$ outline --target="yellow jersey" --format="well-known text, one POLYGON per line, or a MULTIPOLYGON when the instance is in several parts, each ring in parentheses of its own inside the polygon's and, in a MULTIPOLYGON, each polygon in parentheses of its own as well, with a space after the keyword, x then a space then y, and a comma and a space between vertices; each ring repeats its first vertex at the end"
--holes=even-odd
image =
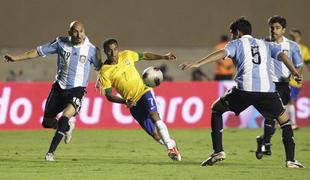
POLYGON ((135 66, 135 62, 136 62, 142 59, 143 55, 133 51, 126 50, 119 52, 118 57, 118 63, 110 65, 104 63, 99 72, 98 79, 100 81, 102 90, 106 91, 107 90, 114 88, 124 99, 134 101, 132 102, 136 102, 148 91, 152 89, 146 86, 143 81, 140 75, 135 66))
MULTIPOLYGON (((310 62, 310 52, 307 46, 306 46, 302 44, 298 44, 301 51, 301 53, 304 64, 309 64, 310 62)), ((302 85, 303 84, 298 84, 293 78, 292 76, 291 76, 289 84, 294 87, 300 88, 302 85)))

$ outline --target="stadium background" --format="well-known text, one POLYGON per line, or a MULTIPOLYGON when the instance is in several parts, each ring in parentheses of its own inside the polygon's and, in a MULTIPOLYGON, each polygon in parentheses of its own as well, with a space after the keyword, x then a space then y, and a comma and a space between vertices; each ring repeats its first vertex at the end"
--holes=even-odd
MULTIPOLYGON (((277 13, 287 18, 288 28, 295 27, 302 30, 304 43, 310 46, 310 24, 305 21, 309 14, 307 13, 310 3, 306 0, 292 1, 270 0, 250 1, 243 0, 227 1, 222 0, 214 1, 195 0, 191 1, 163 0, 137 0, 125 1, 119 0, 109 1, 105 0, 99 1, 92 0, 86 1, 63 1, 57 0, 51 1, 27 0, 6 0, 1 2, 2 9, 0 13, 0 20, 3 25, 0 29, 1 39, 0 44, 1 56, 8 52, 15 54, 53 40, 56 36, 66 35, 69 22, 78 19, 85 24, 88 37, 97 45, 101 46, 102 40, 110 36, 118 39, 122 49, 130 49, 138 51, 151 51, 159 53, 173 52, 179 57, 177 61, 166 64, 168 68, 168 75, 172 76, 175 81, 188 81, 190 77, 190 71, 184 72, 178 69, 177 65, 186 60, 191 60, 204 56, 211 51, 223 33, 228 33, 228 26, 231 21, 240 16, 246 16, 253 24, 253 35, 257 37, 264 37, 268 35, 267 18, 277 13)), ((41 58, 27 62, 5 64, 1 62, 0 69, 0 95, 2 103, 0 107, 1 117, 5 117, 0 122, 9 122, 9 124, 0 124, 0 128, 13 127, 9 116, 11 112, 16 98, 22 98, 27 94, 31 94, 28 88, 41 85, 37 83, 26 86, 16 83, 4 83, 11 70, 22 71, 21 81, 31 81, 49 82, 53 81, 55 73, 56 56, 50 56, 44 59, 41 58), (7 109, 4 109, 4 87, 13 87, 14 92, 17 88, 21 96, 9 99, 7 109)), ((307 88, 304 87, 301 113, 306 113, 306 121, 310 122, 310 100, 307 88)), ((208 93, 206 99, 215 99, 220 93, 221 85, 213 82, 204 82, 207 89, 216 86, 216 94, 208 93)), ((142 62, 137 65, 139 71, 150 65, 161 65, 165 61, 159 61, 154 63, 142 62)), ((205 66, 201 69, 212 77, 214 72, 214 64, 205 66)), ((22 105, 17 106, 16 114, 21 117, 24 112, 22 105)), ((166 88, 174 89, 177 85, 173 83, 165 83, 166 88)), ((48 94, 49 84, 43 86, 44 97, 48 94)), ((310 81, 310 73, 305 71, 304 77, 306 81, 310 81)), ((91 81, 95 81, 95 73, 91 71, 91 81)), ((161 95, 167 92, 159 89, 161 95)), ((309 82, 305 82, 305 87, 309 87, 309 82)), ((35 128, 39 128, 38 120, 35 128)), ((41 114, 41 110, 34 113, 41 114)), ((196 88, 191 91, 196 93, 196 88)), ((206 115, 204 121, 208 121, 206 115)))

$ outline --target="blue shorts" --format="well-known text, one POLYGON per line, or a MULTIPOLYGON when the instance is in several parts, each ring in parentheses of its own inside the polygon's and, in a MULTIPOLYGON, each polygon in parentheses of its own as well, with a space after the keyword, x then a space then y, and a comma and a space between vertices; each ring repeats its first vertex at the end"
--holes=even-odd
POLYGON ((290 86, 291 93, 290 94, 290 99, 296 100, 301 88, 297 88, 292 86, 290 86))
POLYGON ((156 101, 153 91, 149 90, 151 91, 147 91, 139 100, 136 105, 130 109, 131 114, 137 121, 144 130, 150 135, 154 134, 155 129, 155 125, 151 118, 150 117, 150 113, 154 112, 158 112, 157 102, 156 101))

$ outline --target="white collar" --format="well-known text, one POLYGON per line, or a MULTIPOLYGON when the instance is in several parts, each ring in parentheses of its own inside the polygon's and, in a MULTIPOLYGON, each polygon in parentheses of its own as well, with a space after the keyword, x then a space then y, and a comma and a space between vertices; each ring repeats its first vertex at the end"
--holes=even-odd
POLYGON ((254 38, 250 35, 244 35, 240 38, 254 38))

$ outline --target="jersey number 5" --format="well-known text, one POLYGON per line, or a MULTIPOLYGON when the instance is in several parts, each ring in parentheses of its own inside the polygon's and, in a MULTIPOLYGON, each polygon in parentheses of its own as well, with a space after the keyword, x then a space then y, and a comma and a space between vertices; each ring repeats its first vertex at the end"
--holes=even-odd
POLYGON ((261 57, 259 51, 259 47, 257 46, 251 46, 252 61, 254 64, 261 64, 261 57))

